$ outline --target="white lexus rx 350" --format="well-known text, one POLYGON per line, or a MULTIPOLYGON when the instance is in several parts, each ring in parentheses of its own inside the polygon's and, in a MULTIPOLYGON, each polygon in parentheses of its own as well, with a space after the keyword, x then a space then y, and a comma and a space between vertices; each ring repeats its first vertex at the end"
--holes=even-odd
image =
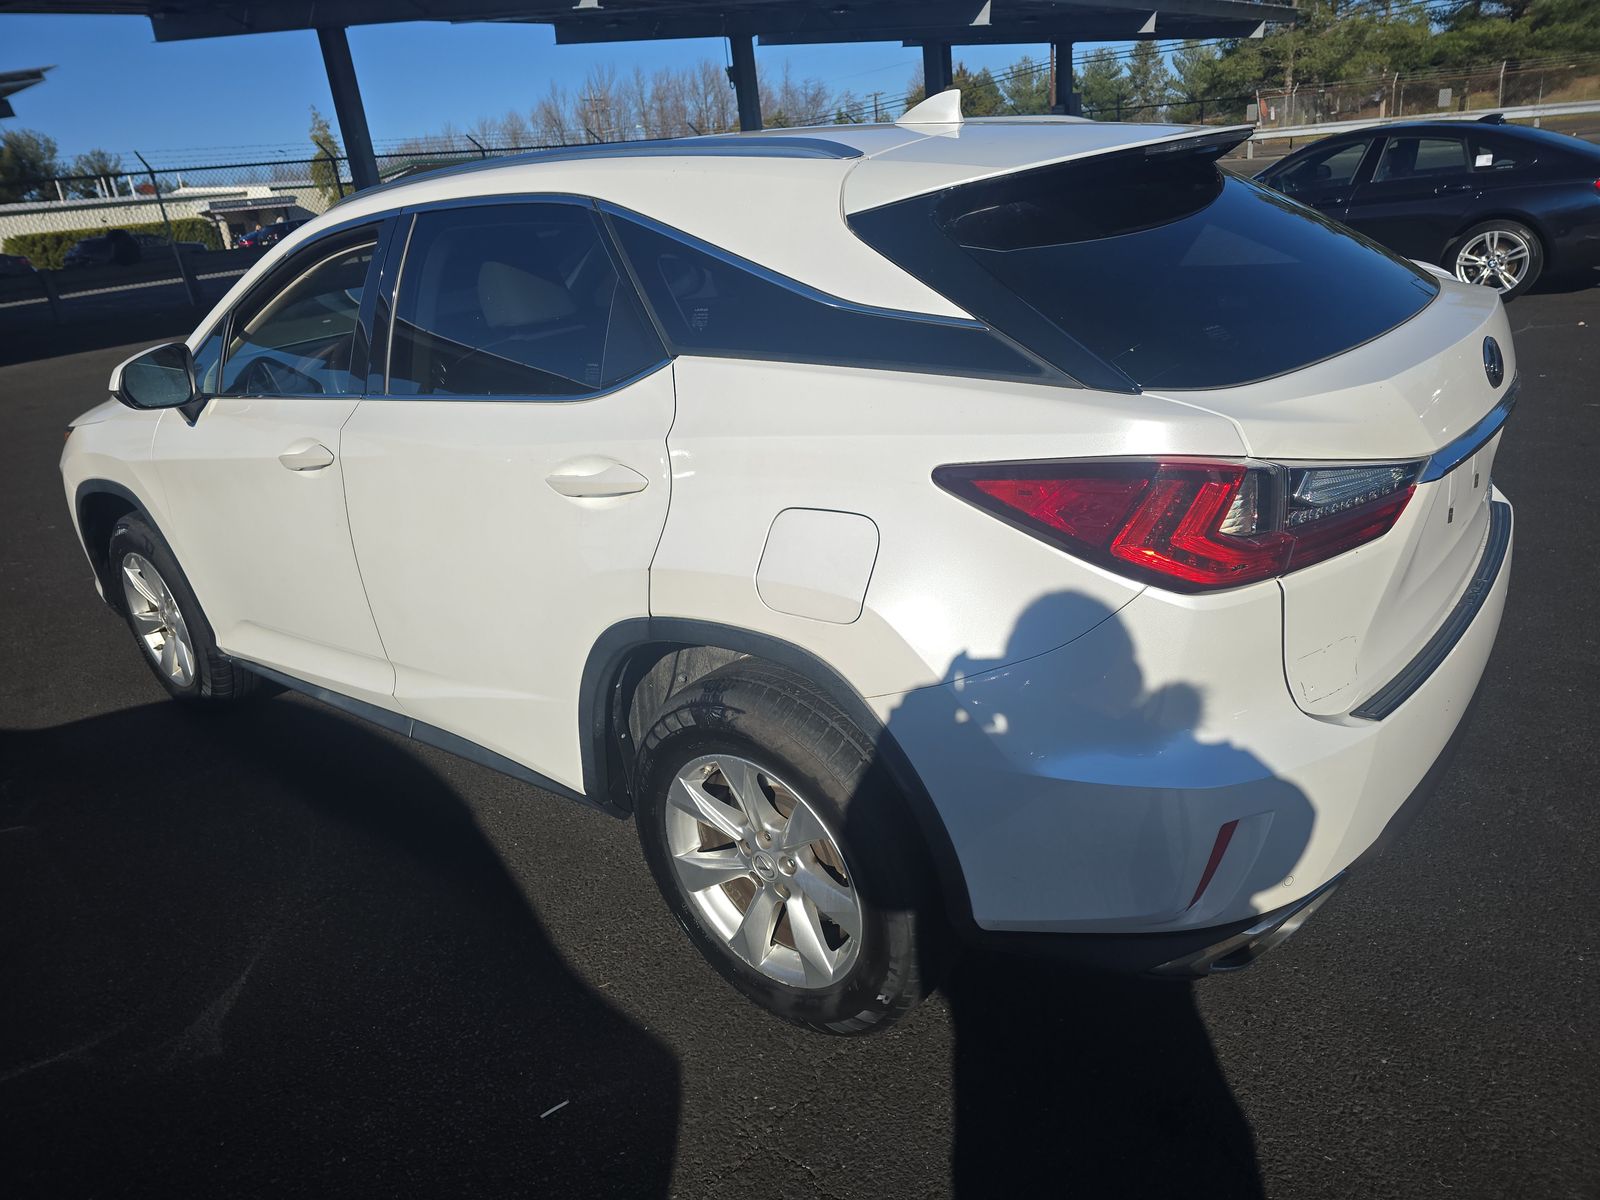
POLYGON ((172 696, 224 704, 284 686, 636 823, 646 859, 674 916, 707 959, 744 994, 786 1019, 839 1033, 879 1029, 918 1002, 955 945, 984 940, 1126 969, 1190 976, 1242 965, 1289 934, 1388 833, 1432 780, 1473 698, 1501 617, 1510 563, 1511 508, 1490 482, 1493 457, 1518 381, 1500 298, 1418 266, 1217 164, 1248 131, 1036 119, 959 120, 946 95, 898 123, 595 147, 486 162, 356 194, 267 253, 188 339, 129 359, 111 377, 112 398, 76 421, 61 461, 67 499, 99 586, 172 696))

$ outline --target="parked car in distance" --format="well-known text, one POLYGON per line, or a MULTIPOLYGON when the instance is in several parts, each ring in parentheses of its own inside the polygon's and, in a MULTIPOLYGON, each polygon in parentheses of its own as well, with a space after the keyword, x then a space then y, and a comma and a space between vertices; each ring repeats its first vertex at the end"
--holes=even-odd
POLYGON ((262 256, 189 339, 134 355, 111 375, 112 397, 76 420, 60 459, 66 497, 96 582, 167 693, 191 704, 237 704, 285 686, 636 824, 643 854, 677 924, 732 986, 786 1020, 838 1034, 882 1029, 917 1003, 961 944, 997 944, 1119 969, 1188 977, 1242 966, 1286 938, 1416 810, 1468 710, 1501 621, 1513 524, 1491 468, 1519 384, 1501 297, 1417 265, 1217 165, 1251 130, 1035 118, 965 122, 945 92, 888 126, 856 125, 569 149, 485 162, 355 194, 262 256))
POLYGON ((1262 171, 1256 179, 1356 229, 1404 256, 1442 266, 1463 281, 1490 287, 1508 298, 1528 290, 1543 273, 1587 271, 1600 264, 1600 147, 1571 136, 1510 124, 1493 115, 1473 122, 1455 120, 1399 123, 1331 136, 1304 147, 1262 171))
POLYGON ((33 274, 34 270, 31 260, 24 256, 0 253, 0 278, 11 277, 21 277, 33 274))
POLYGON ((115 265, 131 265, 140 261, 143 256, 143 246, 136 236, 123 229, 110 229, 106 233, 82 239, 69 248, 63 260, 65 269, 115 265))
MULTIPOLYGON (((146 260, 159 253, 171 254, 173 244, 164 237, 149 233, 112 229, 103 234, 92 236, 81 240, 68 249, 63 262, 65 268, 97 267, 114 265, 129 266, 146 260)), ((184 252, 201 252, 209 249, 204 243, 193 241, 177 241, 176 248, 184 252)))
POLYGON ((239 236, 234 242, 235 248, 248 247, 266 247, 277 243, 289 234, 306 224, 306 220, 295 220, 291 221, 280 221, 247 232, 239 236))

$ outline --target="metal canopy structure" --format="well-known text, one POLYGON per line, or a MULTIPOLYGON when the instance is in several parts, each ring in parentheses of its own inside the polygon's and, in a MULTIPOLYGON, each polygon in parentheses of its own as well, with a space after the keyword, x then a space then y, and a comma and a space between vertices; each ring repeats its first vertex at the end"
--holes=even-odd
POLYGON ((14 111, 9 101, 9 97, 25 89, 43 82, 47 71, 55 69, 51 66, 40 68, 0 72, 0 118, 4 118, 14 116, 14 111))
POLYGON ((753 45, 878 41, 897 41, 922 48, 926 89, 930 95, 951 85, 953 45, 1051 43, 1061 65, 1067 111, 1075 109, 1070 76, 1074 42, 1259 37, 1268 24, 1294 23, 1298 15, 1291 3, 1262 3, 1255 0, 404 0, 82 0, 0 0, 0 15, 11 12, 144 15, 150 19, 157 42, 297 30, 317 30, 339 124, 357 188, 377 183, 377 171, 345 30, 354 25, 423 21, 535 23, 553 26, 557 44, 714 37, 727 38, 742 130, 762 127, 753 45))

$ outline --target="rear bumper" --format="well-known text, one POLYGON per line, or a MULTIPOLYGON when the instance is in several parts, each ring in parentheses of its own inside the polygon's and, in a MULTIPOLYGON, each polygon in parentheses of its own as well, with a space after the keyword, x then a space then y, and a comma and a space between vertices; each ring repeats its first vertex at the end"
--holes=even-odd
POLYGON ((1350 868, 1385 845, 1433 788, 1477 688, 1500 624, 1511 560, 1511 507, 1495 496, 1504 544, 1486 538, 1481 585, 1461 598, 1471 608, 1405 683, 1381 720, 1305 714, 1285 688, 1278 638, 1282 612, 1274 590, 1249 588, 1207 597, 1142 596, 1066 647, 992 673, 909 694, 884 715, 947 826, 964 874, 979 937, 1111 968, 1197 973, 1239 964, 1289 935, 1350 868))

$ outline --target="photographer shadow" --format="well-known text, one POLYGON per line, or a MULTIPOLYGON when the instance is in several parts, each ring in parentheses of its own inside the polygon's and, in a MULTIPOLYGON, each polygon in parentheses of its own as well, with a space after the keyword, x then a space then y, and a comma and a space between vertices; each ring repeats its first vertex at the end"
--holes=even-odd
POLYGON ((505 1194, 665 1196, 669 1189, 680 1106, 679 1065, 670 1050, 594 991, 568 967, 458 793, 410 751, 364 727, 297 701, 273 701, 236 714, 201 713, 165 702, 34 732, 0 732, 0 937, 12 985, 0 990, 0 1104, 7 1113, 13 1194, 505 1194))
MULTIPOLYGON (((1048 890, 1075 911, 1153 913, 1156 926, 1181 915, 1197 882, 1167 858, 1180 837, 1211 840, 1214 833, 1194 811, 1196 790, 1244 785, 1256 833, 1234 852, 1253 855, 1243 892, 1262 891, 1289 876, 1309 842, 1313 813, 1304 795, 1240 745, 1198 740, 1207 701, 1202 688, 1182 680, 1151 687, 1119 614, 1083 595, 1057 592, 1027 608, 996 659, 955 658, 941 683, 906 694, 891 715, 878 755, 910 753, 925 780, 937 780, 947 822, 966 862, 980 862, 988 885, 1027 910, 1032 890, 1048 890)), ((1263 1194, 1251 1130, 1221 1071, 1188 982, 1092 972, 1048 957, 969 947, 946 977, 944 991, 953 1021, 955 1137, 951 1161, 956 1194, 973 1196, 1214 1194, 1241 1197, 1263 1194)))

